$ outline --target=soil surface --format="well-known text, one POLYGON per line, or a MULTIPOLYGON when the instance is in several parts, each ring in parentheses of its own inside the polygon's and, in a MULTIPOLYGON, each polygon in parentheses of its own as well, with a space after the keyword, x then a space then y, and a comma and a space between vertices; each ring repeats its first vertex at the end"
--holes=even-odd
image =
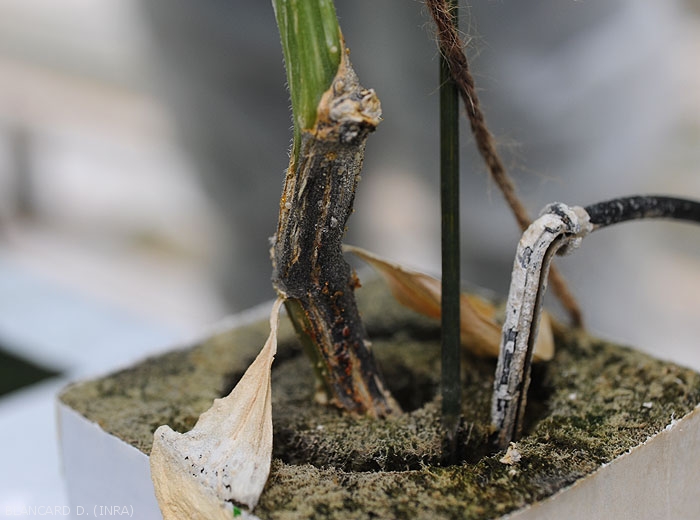
MULTIPOLYGON (((287 322, 283 318, 278 353, 273 369, 274 454, 270 478, 254 514, 269 519, 318 518, 493 518, 549 496, 643 442, 700 404, 700 375, 688 369, 651 358, 645 354, 573 332, 557 333, 557 353, 552 361, 534 367, 525 436, 514 445, 522 457, 514 465, 501 462, 505 452, 494 451, 488 440, 490 400, 496 361, 463 354, 463 419, 459 433, 459 461, 448 464, 443 461, 439 420, 439 324, 396 305, 379 281, 358 290, 359 304, 378 359, 391 391, 406 411, 403 415, 384 420, 352 417, 313 402, 314 375, 287 322)), ((63 392, 61 399, 107 431, 149 454, 154 430, 163 423, 182 433, 189 430, 214 399, 228 393, 265 342, 268 332, 267 318, 259 322, 215 335, 199 345, 168 353, 102 379, 75 384, 63 392)))

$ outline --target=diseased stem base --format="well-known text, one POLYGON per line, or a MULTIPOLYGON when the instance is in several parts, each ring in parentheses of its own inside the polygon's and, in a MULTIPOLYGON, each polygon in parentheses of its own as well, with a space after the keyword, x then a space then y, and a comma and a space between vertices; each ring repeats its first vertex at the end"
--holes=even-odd
POLYGON ((375 363, 355 301, 354 290, 359 283, 342 255, 342 240, 348 218, 352 212, 355 192, 359 180, 367 136, 379 123, 381 111, 375 92, 361 88, 344 52, 343 60, 331 87, 323 96, 318 109, 318 119, 313 129, 302 132, 299 153, 293 156, 287 172, 280 208, 279 222, 272 253, 273 265, 273 284, 280 295, 284 296, 297 332, 310 355, 330 402, 349 412, 382 417, 401 410, 389 394, 375 363))
POLYGON ((383 417, 401 410, 386 388, 373 355, 365 342, 365 332, 355 305, 354 299, 334 298, 321 294, 319 299, 310 298, 302 300, 293 299, 287 300, 286 306, 303 347, 312 362, 316 376, 317 385, 315 401, 325 404, 330 395, 331 403, 347 411, 379 417, 383 417), (317 344, 332 345, 332 349, 319 348, 317 344), (358 338, 353 334, 352 329, 363 334, 358 338), (354 315, 359 322, 350 321, 354 315), (331 328, 326 327, 328 323, 334 324, 331 328), (350 305, 355 306, 352 311, 350 305))

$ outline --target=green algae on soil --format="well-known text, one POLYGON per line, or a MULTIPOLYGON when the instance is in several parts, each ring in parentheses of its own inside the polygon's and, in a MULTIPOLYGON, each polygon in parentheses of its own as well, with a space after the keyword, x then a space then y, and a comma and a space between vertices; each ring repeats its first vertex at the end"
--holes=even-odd
MULTIPOLYGON (((277 357, 272 370, 274 449, 271 475, 255 512, 260 518, 279 519, 308 518, 494 518, 545 498, 633 448, 692 410, 700 401, 700 375, 688 369, 652 358, 639 352, 573 332, 557 333, 557 353, 552 361, 534 367, 525 436, 515 445, 522 458, 512 466, 499 461, 505 453, 495 452, 488 442, 490 402, 495 362, 463 354, 463 419, 459 430, 460 464, 442 464, 439 391, 439 324, 396 305, 382 284, 377 281, 358 291, 358 301, 388 386, 407 413, 384 420, 353 417, 313 402, 314 375, 289 325, 283 318, 277 357)), ((227 395, 264 343, 269 331, 266 318, 259 322, 217 334, 195 346, 148 359, 137 366, 100 379, 71 385, 60 397, 62 401, 108 432, 149 454, 154 430, 163 423, 182 433, 190 429, 215 398, 227 395)))

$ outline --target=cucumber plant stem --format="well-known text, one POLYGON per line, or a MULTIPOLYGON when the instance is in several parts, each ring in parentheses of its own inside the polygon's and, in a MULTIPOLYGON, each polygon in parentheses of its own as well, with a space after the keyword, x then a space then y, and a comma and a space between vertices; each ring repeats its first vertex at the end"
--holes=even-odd
POLYGON ((367 138, 381 120, 381 106, 374 91, 363 88, 351 66, 342 38, 332 0, 273 0, 284 53, 294 121, 294 141, 279 208, 279 218, 272 249, 273 284, 278 294, 284 298, 291 319, 303 345, 309 354, 319 379, 317 397, 351 413, 380 417, 400 412, 400 407, 390 394, 376 364, 356 303, 354 292, 359 283, 352 270, 343 258, 342 243, 347 221, 352 211, 367 138))

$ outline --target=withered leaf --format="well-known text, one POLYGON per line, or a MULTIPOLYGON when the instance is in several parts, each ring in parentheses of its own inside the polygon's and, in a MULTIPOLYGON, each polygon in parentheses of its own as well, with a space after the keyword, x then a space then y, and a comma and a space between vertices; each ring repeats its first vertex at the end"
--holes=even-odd
MULTIPOLYGON (((441 315, 441 281, 427 274, 412 270, 382 258, 361 248, 345 244, 344 251, 352 253, 368 263, 383 276, 395 298, 405 306, 421 314, 438 319, 441 315)), ((501 326, 496 320, 497 311, 494 305, 479 296, 462 292, 460 304, 460 333, 462 347, 478 355, 496 357, 499 353, 501 334, 501 326)), ((534 351, 534 361, 545 361, 551 359, 554 353, 554 342, 549 318, 543 314, 534 351)))
POLYGON ((270 470, 272 446, 271 389, 271 367, 277 348, 277 330, 282 299, 278 299, 273 306, 270 318, 270 335, 261 351, 232 391, 227 397, 215 400, 211 408, 202 414, 191 431, 180 435, 165 424, 156 429, 150 459, 151 475, 164 520, 186 519, 227 519, 232 517, 231 505, 228 501, 254 508, 266 482, 270 470))

